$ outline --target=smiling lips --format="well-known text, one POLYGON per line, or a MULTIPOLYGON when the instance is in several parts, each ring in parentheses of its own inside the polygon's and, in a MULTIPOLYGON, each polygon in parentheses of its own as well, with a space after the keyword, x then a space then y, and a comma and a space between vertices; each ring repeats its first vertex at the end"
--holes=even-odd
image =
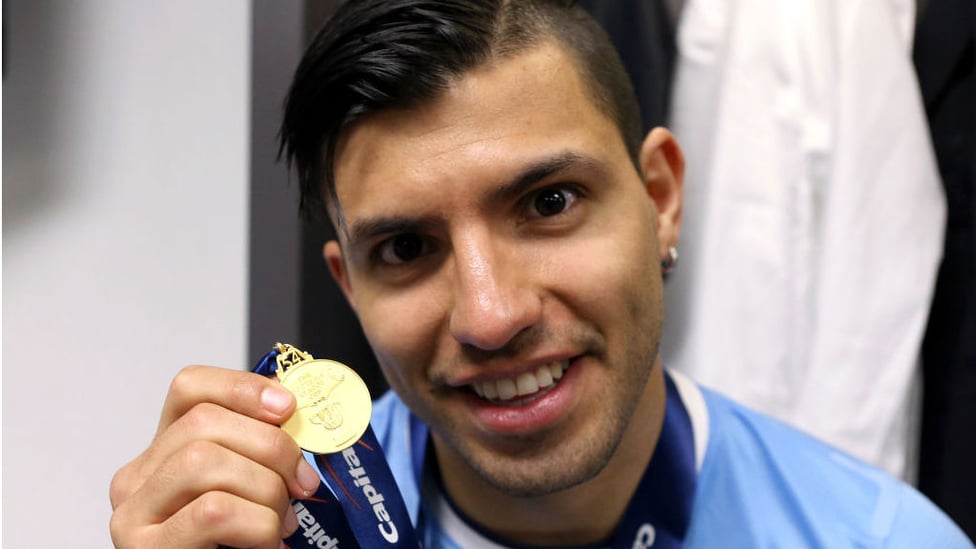
POLYGON ((519 397, 525 397, 533 395, 556 384, 570 364, 568 360, 560 360, 541 365, 536 371, 524 373, 516 377, 503 379, 472 383, 471 387, 479 397, 497 402, 507 402, 519 397))

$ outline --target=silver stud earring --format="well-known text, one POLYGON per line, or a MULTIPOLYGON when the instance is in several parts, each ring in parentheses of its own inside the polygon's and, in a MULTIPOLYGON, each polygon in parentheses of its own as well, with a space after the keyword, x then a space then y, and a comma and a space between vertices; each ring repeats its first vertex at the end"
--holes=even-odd
POLYGON ((661 261, 661 270, 663 275, 667 276, 675 267, 678 261, 678 249, 674 246, 670 246, 667 251, 667 257, 661 261))

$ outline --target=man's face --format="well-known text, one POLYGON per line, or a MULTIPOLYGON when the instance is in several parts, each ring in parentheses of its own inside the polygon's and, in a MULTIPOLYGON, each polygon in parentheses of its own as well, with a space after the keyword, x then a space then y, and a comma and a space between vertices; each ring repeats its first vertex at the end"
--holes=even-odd
POLYGON ((430 427, 443 475, 469 474, 510 495, 541 495, 575 485, 596 475, 608 462, 639 404, 644 404, 648 377, 655 363, 661 320, 661 286, 657 212, 613 122, 593 105, 571 61, 556 46, 544 45, 497 64, 472 70, 440 97, 415 109, 374 114, 352 127, 339 145, 335 187, 343 218, 342 253, 336 242, 326 245, 326 260, 356 311, 388 381, 404 401, 430 427))

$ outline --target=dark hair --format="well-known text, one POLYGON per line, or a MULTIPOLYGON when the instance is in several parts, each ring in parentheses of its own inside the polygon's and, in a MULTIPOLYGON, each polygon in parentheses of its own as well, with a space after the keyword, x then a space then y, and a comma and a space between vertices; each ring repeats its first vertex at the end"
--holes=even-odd
POLYGON ((336 205, 334 174, 336 144, 343 130, 351 123, 371 113, 390 108, 409 108, 437 96, 466 72, 489 61, 510 57, 549 39, 561 45, 575 63, 596 107, 616 122, 624 142, 636 166, 641 137, 640 113, 630 80, 614 48, 603 30, 583 9, 566 0, 348 0, 315 36, 297 69, 286 100, 284 117, 279 136, 279 155, 296 168, 301 189, 301 211, 308 216, 324 209, 323 190, 336 205))

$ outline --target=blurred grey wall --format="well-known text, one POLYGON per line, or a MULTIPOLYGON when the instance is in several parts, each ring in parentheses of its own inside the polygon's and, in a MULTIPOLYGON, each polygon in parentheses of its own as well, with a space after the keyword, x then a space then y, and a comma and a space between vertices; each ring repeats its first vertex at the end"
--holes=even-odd
POLYGON ((3 545, 7 547, 110 547, 108 486, 113 472, 149 444, 170 378, 190 362, 246 367, 251 4, 234 0, 137 2, 125 0, 8 0, 4 2, 3 159, 3 340, 2 403, 3 545))

